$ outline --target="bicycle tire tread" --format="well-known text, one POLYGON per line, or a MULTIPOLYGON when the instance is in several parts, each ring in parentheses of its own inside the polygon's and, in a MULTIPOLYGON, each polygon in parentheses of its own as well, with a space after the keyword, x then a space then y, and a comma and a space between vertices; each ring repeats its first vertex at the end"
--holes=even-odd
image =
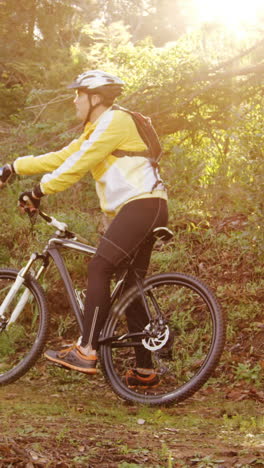
MULTIPOLYGON (((46 296, 44 291, 42 287, 37 280, 33 278, 29 272, 25 279, 25 285, 32 286, 32 288, 38 298, 39 303, 41 310, 41 325, 40 332, 38 335, 38 340, 34 342, 29 354, 24 363, 20 364, 16 367, 10 370, 3 374, 0 374, 0 386, 6 385, 14 382, 26 374, 30 368, 32 368, 42 353, 44 347, 47 340, 48 335, 49 321, 49 313, 47 305, 46 296), (34 345, 36 347, 33 349, 34 345)), ((5 277, 11 279, 17 275, 18 271, 14 269, 8 268, 0 268, 0 278, 5 277)))
MULTIPOLYGON (((216 297, 209 287, 202 281, 191 275, 187 275, 183 273, 165 273, 158 275, 151 276, 145 280, 144 285, 145 290, 150 284, 160 281, 165 281, 173 278, 177 280, 189 283, 199 287, 208 298, 213 305, 213 310, 217 320, 217 335, 212 353, 206 363, 201 375, 198 374, 191 382, 190 385, 188 381, 184 386, 184 391, 176 395, 172 395, 162 396, 155 398, 133 395, 130 390, 124 390, 111 374, 109 367, 109 363, 106 356, 106 345, 102 350, 101 357, 102 371, 107 381, 118 396, 124 400, 135 402, 141 404, 147 404, 151 406, 164 405, 166 406, 180 402, 190 397, 202 387, 210 377, 218 364, 222 354, 225 342, 226 325, 226 321, 220 305, 216 297)), ((121 299, 114 307, 103 332, 104 339, 111 327, 111 323, 115 318, 117 314, 121 314, 125 304, 137 293, 137 287, 132 287, 121 299)))

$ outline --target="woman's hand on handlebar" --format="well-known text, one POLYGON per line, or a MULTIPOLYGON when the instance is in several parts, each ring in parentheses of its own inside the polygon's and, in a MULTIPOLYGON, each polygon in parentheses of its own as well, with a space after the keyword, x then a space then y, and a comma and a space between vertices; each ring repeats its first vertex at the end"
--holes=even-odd
POLYGON ((2 188, 8 181, 13 174, 15 174, 14 168, 13 165, 9 164, 5 164, 4 166, 0 168, 0 188, 2 188))
POLYGON ((44 195, 41 191, 39 186, 37 186, 31 191, 26 191, 20 194, 19 199, 19 206, 23 214, 25 212, 32 216, 39 210, 41 197, 44 195))

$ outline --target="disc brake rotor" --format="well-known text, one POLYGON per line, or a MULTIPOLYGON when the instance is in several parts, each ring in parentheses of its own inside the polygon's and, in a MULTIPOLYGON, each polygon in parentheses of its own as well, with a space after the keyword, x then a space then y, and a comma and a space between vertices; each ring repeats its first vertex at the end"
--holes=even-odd
POLYGON ((167 342, 169 338, 169 327, 166 325, 162 327, 162 330, 157 330, 155 333, 153 330, 153 326, 152 324, 148 324, 145 328, 146 331, 153 336, 147 336, 146 338, 142 339, 142 343, 145 348, 151 351, 155 351, 161 349, 167 342))

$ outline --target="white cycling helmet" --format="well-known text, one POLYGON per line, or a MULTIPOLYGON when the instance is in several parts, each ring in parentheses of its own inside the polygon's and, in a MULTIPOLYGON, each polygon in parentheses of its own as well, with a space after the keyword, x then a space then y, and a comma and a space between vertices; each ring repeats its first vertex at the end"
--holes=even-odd
POLYGON ((121 95, 124 82, 119 78, 113 75, 100 70, 89 70, 79 75, 71 85, 67 86, 72 89, 80 90, 88 94, 88 98, 90 102, 90 107, 85 123, 90 120, 91 115, 94 109, 102 103, 103 104, 108 107, 112 105, 116 97, 121 95), (99 94, 101 97, 101 102, 96 104, 97 105, 92 105, 91 94, 99 94))
POLYGON ((95 89, 107 86, 108 87, 119 88, 121 93, 123 85, 124 87, 124 82, 118 77, 100 70, 89 70, 79 75, 73 83, 68 87, 74 89, 83 89, 87 91, 94 91, 95 89))

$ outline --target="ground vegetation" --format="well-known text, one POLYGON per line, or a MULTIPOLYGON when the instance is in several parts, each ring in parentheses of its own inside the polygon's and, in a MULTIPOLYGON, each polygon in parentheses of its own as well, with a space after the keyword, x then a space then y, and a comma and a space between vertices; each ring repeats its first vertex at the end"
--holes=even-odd
MULTIPOLYGON (((60 148, 80 133, 81 127, 75 119, 71 93, 66 86, 79 73, 88 68, 102 68, 121 76, 127 84, 120 104, 150 115, 161 138, 164 152, 160 167, 169 191, 170 219, 169 226, 175 233, 174 240, 167 246, 159 245, 154 253, 150 272, 174 270, 197 275, 213 288, 225 312, 227 320, 227 341, 223 358, 208 386, 187 402, 173 409, 159 410, 127 408, 113 397, 100 379, 101 397, 92 399, 95 385, 61 371, 50 371, 42 361, 23 382, 1 390, 2 436, 0 443, 0 466, 114 466, 118 467, 149 466, 247 467, 263 465, 263 410, 264 327, 263 318, 264 282, 263 192, 264 188, 263 85, 264 74, 263 33, 260 29, 250 30, 243 40, 226 33, 222 26, 205 24, 190 31, 190 19, 178 0, 176 4, 182 13, 172 20, 168 12, 172 2, 134 1, 133 15, 128 15, 128 0, 100 2, 79 0, 71 1, 23 0, 18 3, 2 0, 0 17, 0 109, 1 165, 25 154, 39 154, 60 148), (138 437, 151 438, 151 447, 142 452, 138 437), (28 406, 27 395, 34 391, 37 385, 35 404, 28 406), (44 395, 47 381, 52 382, 52 396, 44 395), (74 430, 70 420, 87 432, 85 436, 74 430), (65 448, 70 439, 72 446, 70 459, 65 448), (112 424, 115 429, 115 437, 106 436, 112 424), (204 434, 210 434, 206 448, 204 434), (32 410, 37 419, 30 422, 32 410)), ((19 267, 29 253, 43 245, 49 228, 39 221, 33 226, 17 211, 17 199, 20 192, 34 185, 38 177, 16 179, 1 192, 0 266, 19 267)), ((96 244, 100 223, 99 208, 89 174, 72 189, 43 201, 43 209, 67 222, 71 228, 96 244)), ((51 344, 58 345, 62 336, 69 340, 77 333, 56 272, 51 270, 49 279, 44 285, 53 314, 51 344)), ((87 271, 80 259, 73 257, 67 261, 76 281, 87 271)))

